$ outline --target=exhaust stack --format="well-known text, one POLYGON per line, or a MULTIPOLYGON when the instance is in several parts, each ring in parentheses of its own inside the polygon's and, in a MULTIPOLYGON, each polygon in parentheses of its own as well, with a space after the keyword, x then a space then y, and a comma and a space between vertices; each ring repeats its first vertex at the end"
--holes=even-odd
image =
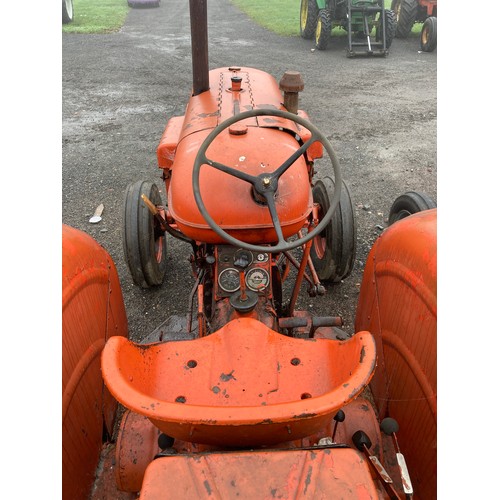
POLYGON ((193 97, 205 91, 209 90, 209 76, 208 53, 208 38, 207 5, 207 0, 189 0, 190 10, 191 35, 192 57, 193 83, 193 97))

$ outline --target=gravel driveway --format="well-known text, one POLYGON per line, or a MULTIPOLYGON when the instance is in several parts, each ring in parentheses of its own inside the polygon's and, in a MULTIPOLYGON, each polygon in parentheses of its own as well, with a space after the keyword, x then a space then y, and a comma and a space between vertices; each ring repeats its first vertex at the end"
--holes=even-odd
MULTIPOLYGON (((193 284, 187 259, 189 251, 185 244, 171 239, 166 281, 160 289, 142 290, 133 285, 124 261, 122 249, 122 204, 126 185, 141 178, 162 185, 156 161, 156 148, 169 117, 183 114, 191 89, 190 29, 188 3, 184 0, 170 0, 157 9, 131 9, 122 31, 107 35, 63 34, 63 89, 62 152, 63 222, 89 233, 110 253, 118 268, 133 338, 140 340, 172 314, 186 313, 188 293, 193 284), (103 220, 94 226, 87 221, 101 202, 104 206, 103 220)), ((279 80, 286 70, 300 71, 306 84, 299 103, 317 127, 325 133, 339 156, 345 180, 351 188, 356 208, 358 239, 357 259, 352 275, 336 287, 328 287, 327 296, 313 299, 301 294, 299 305, 306 308, 313 306, 318 313, 343 315, 348 332, 352 333, 359 286, 366 257, 373 242, 386 224, 389 209, 395 197, 409 190, 423 191, 436 200, 436 103, 437 53, 419 53, 419 39, 395 40, 388 58, 346 58, 347 37, 335 37, 327 51, 312 51, 313 42, 296 37, 280 37, 256 25, 227 0, 208 0, 210 67, 245 66, 263 69, 279 80)))

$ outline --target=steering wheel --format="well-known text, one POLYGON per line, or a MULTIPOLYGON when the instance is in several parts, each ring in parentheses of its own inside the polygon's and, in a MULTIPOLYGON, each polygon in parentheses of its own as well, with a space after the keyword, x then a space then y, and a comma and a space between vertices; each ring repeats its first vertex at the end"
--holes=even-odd
POLYGON ((227 242, 235 246, 256 252, 276 253, 288 251, 302 245, 320 234, 325 228, 333 216, 340 199, 342 182, 339 162, 328 139, 314 126, 302 117, 288 112, 276 109, 255 109, 233 116, 217 126, 204 140, 196 156, 193 171, 192 183, 195 200, 200 213, 213 231, 227 242), (254 176, 207 158, 206 152, 211 143, 226 129, 237 122, 259 116, 272 116, 290 120, 302 126, 311 132, 311 138, 298 149, 272 173, 265 173, 254 176), (283 234, 274 199, 278 186, 279 179, 297 159, 301 157, 314 142, 320 142, 328 153, 334 173, 335 184, 332 203, 323 218, 313 230, 293 241, 286 241, 283 234), (230 235, 219 226, 209 214, 201 197, 199 180, 201 166, 204 164, 247 182, 252 185, 255 192, 266 202, 279 242, 275 245, 264 246, 251 244, 240 240, 230 235))

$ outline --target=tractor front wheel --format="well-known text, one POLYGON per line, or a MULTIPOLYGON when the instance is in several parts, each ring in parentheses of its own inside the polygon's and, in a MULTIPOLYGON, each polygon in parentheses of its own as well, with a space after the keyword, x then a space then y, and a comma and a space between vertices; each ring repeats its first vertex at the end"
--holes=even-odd
POLYGON ((437 18, 432 16, 426 19, 423 25, 420 38, 422 51, 426 52, 430 52, 434 51, 437 45, 437 18))
POLYGON ((395 12, 397 25, 395 35, 398 38, 407 38, 411 31, 417 17, 418 7, 418 0, 392 0, 391 9, 395 12))
MULTIPOLYGON (((387 9, 385 12, 385 31, 386 39, 385 41, 386 49, 389 49, 392 44, 396 31, 396 15, 394 11, 387 9)), ((380 17, 376 30, 376 42, 382 42, 383 32, 382 24, 382 20, 380 17)))
POLYGON ((315 45, 318 50, 324 50, 327 48, 329 39, 331 35, 332 25, 331 17, 329 9, 321 9, 318 14, 316 27, 315 38, 315 45))
POLYGON ((319 9, 318 9, 316 0, 301 0, 300 15, 300 34, 302 38, 307 39, 311 39, 314 35, 318 13, 319 9))
MULTIPOLYGON (((356 251, 356 229, 353 206, 350 192, 347 186, 343 181, 340 201, 336 211, 330 222, 320 234, 314 238, 311 248, 311 259, 320 280, 334 282, 338 282, 350 274, 354 266, 356 251)), ((319 207, 319 220, 326 213, 330 205, 333 194, 334 182, 330 177, 325 177, 316 182, 313 187, 313 200, 319 207)))
POLYGON ((389 226, 396 222, 415 213, 435 208, 437 206, 434 200, 422 193, 418 192, 410 191, 398 197, 392 205, 389 214, 389 226))
POLYGON ((161 285, 166 272, 167 256, 167 249, 166 234, 160 229, 160 224, 148 208, 142 198, 143 193, 156 207, 163 204, 156 184, 146 181, 138 181, 129 185, 126 190, 124 208, 124 223, 123 244, 125 260, 135 284, 144 288, 161 285))

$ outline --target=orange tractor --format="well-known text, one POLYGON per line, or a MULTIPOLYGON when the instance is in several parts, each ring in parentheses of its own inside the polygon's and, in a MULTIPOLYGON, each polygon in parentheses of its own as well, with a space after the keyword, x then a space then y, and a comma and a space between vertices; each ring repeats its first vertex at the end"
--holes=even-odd
POLYGON ((397 22, 395 36, 399 38, 407 38, 416 22, 423 23, 420 40, 422 52, 433 52, 437 46, 437 0, 392 0, 391 8, 395 13, 397 22))
POLYGON ((124 237, 125 254, 134 283, 146 287, 162 285, 169 237, 181 239, 190 250, 194 285, 187 297, 187 317, 163 323, 142 344, 128 340, 127 321, 116 270, 107 252, 85 234, 65 226, 63 234, 63 498, 256 498, 435 498, 436 485, 436 210, 427 210, 394 223, 375 244, 368 258, 357 310, 354 336, 343 332, 341 317, 320 316, 296 309, 300 288, 305 281, 311 296, 325 293, 324 281, 334 282, 348 276, 353 266, 356 236, 352 204, 332 145, 296 105, 303 86, 299 73, 287 72, 279 84, 269 75, 251 68, 233 67, 208 70, 206 2, 191 1, 194 89, 184 116, 171 118, 156 150, 168 201, 164 205, 157 185, 140 180, 126 189, 124 237), (333 173, 316 180, 315 162, 326 152, 333 173), (284 300, 284 281, 293 279, 289 300, 284 300))

